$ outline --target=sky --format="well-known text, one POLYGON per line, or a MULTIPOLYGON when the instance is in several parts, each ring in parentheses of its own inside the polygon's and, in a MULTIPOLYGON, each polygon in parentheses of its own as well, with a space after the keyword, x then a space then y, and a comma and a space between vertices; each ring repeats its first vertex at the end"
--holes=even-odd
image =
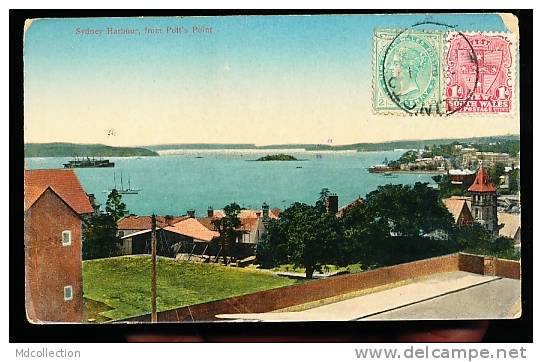
MULTIPOLYGON (((460 31, 508 31, 499 14, 393 15, 249 16, 207 17, 39 19, 27 26, 24 41, 24 116, 25 142, 56 142, 101 143, 123 146, 171 143, 253 143, 257 144, 312 143, 347 144, 361 142, 376 142, 405 139, 458 138, 519 133, 519 117, 472 116, 422 117, 375 115, 372 110, 372 47, 375 28, 407 28, 420 21, 433 21, 451 25, 460 31), (106 35, 107 29, 137 29, 136 34, 106 35), (161 33, 146 33, 145 29, 161 29, 161 33), (90 30, 102 30, 101 34, 82 34, 90 30)), ((443 29, 435 25, 426 29, 443 29)))

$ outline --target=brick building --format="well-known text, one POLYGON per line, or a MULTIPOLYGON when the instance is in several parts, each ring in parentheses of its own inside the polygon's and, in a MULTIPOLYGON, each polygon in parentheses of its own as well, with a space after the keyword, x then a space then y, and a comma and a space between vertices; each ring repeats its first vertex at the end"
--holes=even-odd
POLYGON ((50 322, 79 322, 83 321, 82 246, 82 217, 95 211, 90 203, 73 170, 26 170, 25 175, 24 213, 25 273, 25 296, 27 316, 30 321, 35 323, 50 322))
POLYGON ((474 182, 468 189, 471 195, 471 212, 476 222, 492 233, 497 234, 498 232, 497 203, 497 198, 496 189, 484 167, 480 165, 474 182))
POLYGON ((487 152, 481 152, 473 148, 465 148, 461 150, 460 160, 462 168, 470 169, 477 166, 481 163, 488 167, 492 167, 498 164, 502 164, 509 167, 514 168, 519 167, 520 162, 519 155, 515 157, 511 156, 507 153, 487 152))

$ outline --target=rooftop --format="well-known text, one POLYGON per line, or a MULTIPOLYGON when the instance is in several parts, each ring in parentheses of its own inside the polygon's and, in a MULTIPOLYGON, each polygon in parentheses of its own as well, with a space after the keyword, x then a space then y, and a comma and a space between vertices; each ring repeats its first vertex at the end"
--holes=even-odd
POLYGON ((502 212, 498 212, 498 220, 499 224, 503 224, 503 227, 499 231, 499 235, 511 238, 515 238, 517 233, 521 227, 521 219, 519 214, 513 214, 502 212))
MULTIPOLYGON (((174 233, 189 237, 197 240, 206 241, 210 241, 214 238, 219 236, 218 232, 210 230, 195 218, 182 217, 180 221, 178 221, 174 224, 163 224, 160 226, 157 225, 157 230, 162 229, 174 233)), ((134 237, 134 236, 146 234, 152 231, 150 227, 149 228, 133 233, 124 236, 120 239, 125 239, 134 237)))
POLYGON ((344 217, 346 214, 348 210, 357 205, 363 204, 365 202, 363 198, 361 197, 359 197, 355 199, 355 200, 348 204, 340 208, 339 209, 337 215, 340 218, 344 217))
POLYGON ((92 213, 94 210, 74 171, 70 169, 43 169, 39 170, 25 170, 24 182, 25 192, 25 197, 24 204, 25 210, 32 206, 47 188, 51 187, 55 192, 61 198, 75 211, 80 214, 92 213))
POLYGON ((442 200, 444 204, 453 216, 454 218, 454 222, 458 223, 457 222, 461 214, 461 213, 465 207, 470 210, 468 204, 467 197, 453 196, 449 198, 447 198, 442 200))
POLYGON ((450 169, 449 171, 448 169, 448 174, 451 175, 471 175, 475 173, 474 171, 466 169, 450 169))
POLYGON ((165 230, 187 236, 191 237, 198 240, 206 241, 210 241, 219 236, 218 232, 210 230, 201 223, 195 218, 187 218, 171 226, 164 227, 164 231, 165 230))
MULTIPOLYGON (((140 216, 131 215, 122 218, 117 222, 117 226, 119 230, 148 230, 152 228, 151 221, 151 216, 144 215, 140 216)), ((187 216, 174 216, 170 217, 162 216, 156 216, 157 228, 162 228, 169 225, 172 225, 189 217, 187 216)))
MULTIPOLYGON (((253 230, 257 227, 259 218, 257 217, 240 217, 241 227, 238 229, 245 231, 249 231, 253 230)), ((208 229, 212 231, 217 231, 213 223, 214 220, 220 219, 220 217, 206 217, 204 218, 198 218, 199 223, 208 229)))
POLYGON ((491 181, 487 172, 483 166, 481 165, 476 173, 476 177, 472 185, 468 189, 468 191, 473 192, 496 192, 496 188, 491 181))

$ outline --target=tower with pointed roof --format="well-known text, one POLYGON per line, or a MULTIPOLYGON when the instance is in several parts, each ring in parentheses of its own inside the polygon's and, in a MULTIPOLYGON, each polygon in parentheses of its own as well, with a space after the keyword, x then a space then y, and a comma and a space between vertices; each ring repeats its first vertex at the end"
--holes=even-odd
POLYGON ((496 188, 491 181, 489 176, 483 165, 480 165, 473 183, 468 190, 471 194, 471 205, 474 221, 481 225, 489 231, 494 233, 498 233, 497 204, 496 188))

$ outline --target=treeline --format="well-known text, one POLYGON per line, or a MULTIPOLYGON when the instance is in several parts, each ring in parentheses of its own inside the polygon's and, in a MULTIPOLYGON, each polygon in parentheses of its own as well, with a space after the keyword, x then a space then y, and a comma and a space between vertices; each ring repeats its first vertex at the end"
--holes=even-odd
POLYGON ((387 165, 391 168, 400 168, 401 165, 415 162, 418 156, 417 152, 412 150, 410 150, 401 155, 399 159, 391 161, 389 161, 387 165))
POLYGON ((277 154, 273 155, 266 155, 255 160, 257 161, 298 161, 298 159, 293 156, 284 154, 277 154))
POLYGON ((414 140, 396 141, 373 143, 359 143, 343 145, 317 144, 275 144, 258 146, 254 144, 239 144, 211 143, 207 144, 203 143, 169 144, 149 145, 144 147, 152 150, 181 149, 259 149, 263 150, 272 149, 304 149, 310 151, 342 151, 346 150, 367 151, 385 151, 399 149, 422 149, 430 146, 451 144, 455 142, 463 144, 474 144, 478 145, 509 141, 514 141, 519 142, 519 135, 502 135, 504 136, 481 137, 477 137, 461 139, 448 139, 414 140))
POLYGON ((28 143, 24 145, 24 153, 25 157, 71 157, 75 156, 84 157, 119 157, 142 156, 159 156, 156 152, 145 148, 135 147, 121 147, 109 146, 101 144, 85 144, 63 143, 28 143))
POLYGON ((463 147, 472 147, 477 149, 478 151, 483 152, 508 153, 511 156, 516 156, 520 150, 520 140, 519 139, 501 139, 482 142, 472 142, 466 143, 457 141, 449 144, 433 145, 429 147, 425 147, 425 151, 423 157, 442 156, 448 158, 458 156, 461 152, 460 148, 455 146, 460 145, 463 147))
POLYGON ((479 151, 486 152, 508 153, 511 156, 516 156, 520 151, 520 143, 519 139, 517 140, 504 140, 489 144, 476 144, 475 146, 479 151))
POLYGON ((514 248, 512 239, 503 237, 495 237, 478 225, 464 228, 457 228, 452 216, 442 202, 438 191, 430 187, 425 183, 417 183, 413 185, 385 185, 368 194, 364 201, 355 203, 345 209, 342 217, 327 213, 325 201, 328 191, 324 190, 314 205, 295 203, 283 212, 278 220, 269 220, 265 233, 257 248, 258 263, 263 267, 270 268, 283 264, 292 264, 296 267, 304 267, 308 278, 327 264, 345 266, 350 264, 361 263, 363 269, 396 264, 462 251, 513 259, 520 258, 514 248))

